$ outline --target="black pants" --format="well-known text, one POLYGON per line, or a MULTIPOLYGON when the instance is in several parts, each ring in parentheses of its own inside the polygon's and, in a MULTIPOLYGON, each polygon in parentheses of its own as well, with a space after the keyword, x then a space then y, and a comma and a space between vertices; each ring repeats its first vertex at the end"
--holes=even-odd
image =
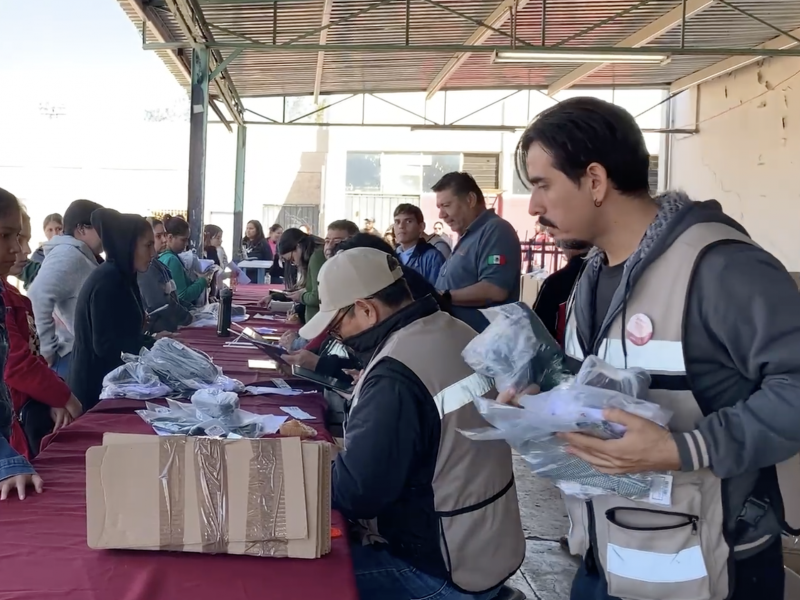
MULTIPOLYGON (((783 600, 785 580, 781 544, 780 539, 769 547, 753 557, 736 562, 734 590, 731 600, 783 600)), ((570 600, 620 600, 608 595, 605 577, 595 569, 587 567, 584 559, 573 581, 570 600)))

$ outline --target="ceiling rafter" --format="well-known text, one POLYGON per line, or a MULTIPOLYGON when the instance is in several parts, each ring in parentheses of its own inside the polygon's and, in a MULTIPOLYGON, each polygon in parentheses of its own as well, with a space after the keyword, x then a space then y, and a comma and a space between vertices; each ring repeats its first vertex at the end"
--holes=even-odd
MULTIPOLYGON (((680 5, 615 45, 618 48, 638 48, 647 44, 665 33, 701 11, 714 4, 715 0, 687 0, 680 5)), ((605 67, 606 63, 588 63, 580 66, 550 85, 547 92, 551 96, 569 88, 595 72, 605 67)))
MULTIPOLYGON (((328 32, 333 3, 333 0, 325 0, 322 17, 321 27, 324 28, 320 31, 319 40, 320 47, 326 45, 328 32)), ((317 55, 317 62, 315 75, 313 95, 314 103, 318 103, 321 86, 325 55, 325 51, 319 51, 317 55)))
MULTIPOLYGON (((471 36, 465 41, 464 45, 475 46, 483 44, 492 34, 494 29, 501 27, 510 17, 512 9, 516 3, 516 11, 520 11, 528 4, 529 0, 503 0, 499 5, 484 21, 485 25, 478 26, 471 36)), ((454 54, 431 82, 427 90, 427 99, 431 99, 446 83, 451 76, 467 61, 471 54, 467 52, 454 54)))

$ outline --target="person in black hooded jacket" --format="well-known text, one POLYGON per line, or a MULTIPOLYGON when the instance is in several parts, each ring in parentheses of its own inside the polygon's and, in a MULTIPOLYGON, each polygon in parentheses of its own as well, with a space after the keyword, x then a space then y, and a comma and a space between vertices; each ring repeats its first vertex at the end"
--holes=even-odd
POLYGON ((106 252, 106 262, 94 271, 86 281, 78 297, 75 314, 75 341, 68 385, 87 411, 97 404, 105 375, 122 364, 121 353, 138 354, 143 346, 150 347, 155 338, 144 334, 145 314, 136 275, 146 272, 155 254, 153 230, 149 223, 140 215, 122 214, 110 209, 98 209, 91 215, 91 224, 99 234, 106 252))

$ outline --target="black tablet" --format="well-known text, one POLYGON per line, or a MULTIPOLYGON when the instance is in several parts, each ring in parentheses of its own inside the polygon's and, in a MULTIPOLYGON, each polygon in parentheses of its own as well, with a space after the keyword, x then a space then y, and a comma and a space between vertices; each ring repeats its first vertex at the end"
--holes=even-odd
POLYGON ((352 383, 324 375, 319 374, 314 371, 294 365, 292 367, 292 374, 298 377, 318 384, 329 389, 340 392, 351 393, 353 389, 352 383))

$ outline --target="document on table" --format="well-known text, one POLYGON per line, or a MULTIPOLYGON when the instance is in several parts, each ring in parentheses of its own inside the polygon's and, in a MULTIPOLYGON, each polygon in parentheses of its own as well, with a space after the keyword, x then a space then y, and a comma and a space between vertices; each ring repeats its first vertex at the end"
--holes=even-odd
POLYGON ((282 411, 293 417, 297 419, 304 420, 311 420, 315 418, 298 407, 292 406, 289 407, 280 407, 282 411))
POLYGON ((273 415, 261 415, 260 417, 262 434, 266 435, 276 433, 280 428, 282 424, 286 421, 288 417, 279 415, 273 415))

